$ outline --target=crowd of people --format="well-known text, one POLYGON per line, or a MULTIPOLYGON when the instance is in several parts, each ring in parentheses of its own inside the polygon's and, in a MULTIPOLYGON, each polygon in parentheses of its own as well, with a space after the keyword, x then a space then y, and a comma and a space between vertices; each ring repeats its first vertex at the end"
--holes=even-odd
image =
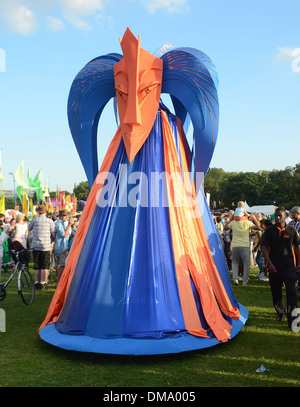
POLYGON ((281 321, 287 317, 288 325, 292 328, 292 323, 297 317, 296 313, 298 296, 300 276, 300 239, 299 235, 300 229, 300 206, 296 206, 289 212, 283 207, 276 208, 275 213, 269 218, 260 213, 249 214, 243 209, 244 203, 240 200, 235 211, 231 210, 214 217, 216 227, 218 231, 227 263, 228 270, 232 277, 233 284, 238 285, 240 280, 244 286, 248 284, 250 269, 257 265, 260 272, 255 276, 262 281, 269 281, 274 307, 277 313, 277 320, 281 321), (285 311, 282 293, 282 287, 285 287, 286 293, 287 311, 285 311))
POLYGON ((44 290, 48 289, 48 284, 50 280, 55 281, 57 286, 63 271, 70 248, 79 223, 80 215, 73 217, 69 216, 66 210, 62 210, 53 213, 49 213, 45 205, 39 205, 36 211, 36 214, 31 221, 22 214, 13 212, 10 220, 4 214, 0 214, 0 236, 3 232, 6 236, 6 239, 3 235, 3 241, 0 247, 0 279, 2 268, 5 273, 9 272, 9 268, 15 266, 11 258, 9 246, 10 242, 19 242, 21 248, 28 249, 28 252, 32 254, 34 266, 34 281, 35 289, 40 290, 44 290))
MULTIPOLYGON (((300 276, 300 206, 295 206, 289 213, 282 207, 277 208, 270 219, 261 213, 249 214, 244 209, 244 203, 240 200, 235 211, 231 210, 225 211, 217 216, 213 216, 223 249, 227 264, 228 270, 232 277, 233 285, 248 284, 250 271, 254 266, 258 266, 259 271, 256 277, 262 281, 269 281, 274 307, 277 313, 277 318, 280 322, 287 316, 289 327, 297 316, 292 314, 297 305, 300 276), (287 306, 286 313, 282 295, 282 286, 286 288, 287 306)), ((36 290, 47 290, 49 280, 55 280, 57 286, 63 272, 68 254, 81 216, 72 217, 64 210, 52 213, 48 213, 45 205, 38 205, 36 216, 30 221, 22 214, 12 214, 12 219, 7 219, 4 214, 0 214, 0 280, 1 278, 1 270, 8 272, 9 267, 14 265, 9 252, 9 242, 17 242, 25 249, 32 249, 35 276, 34 281, 36 290)))

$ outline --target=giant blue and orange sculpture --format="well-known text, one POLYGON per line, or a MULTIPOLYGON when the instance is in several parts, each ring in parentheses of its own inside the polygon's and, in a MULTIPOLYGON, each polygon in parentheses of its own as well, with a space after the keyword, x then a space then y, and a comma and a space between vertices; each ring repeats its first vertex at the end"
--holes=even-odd
POLYGON ((158 58, 141 48, 139 41, 128 28, 121 41, 123 55, 111 54, 94 59, 79 72, 71 87, 68 104, 68 115, 71 132, 89 182, 92 187, 62 276, 39 332, 42 339, 61 348, 86 352, 121 354, 153 354, 174 353, 204 348, 228 341, 243 328, 249 312, 234 298, 222 249, 202 188, 196 180, 199 173, 205 175, 213 153, 218 134, 218 116, 217 73, 211 60, 202 52, 189 48, 168 49, 158 58), (114 97, 120 123, 99 171, 96 152, 98 122, 104 106, 114 97), (190 149, 183 129, 189 117, 193 126, 193 145, 190 149), (171 113, 160 100, 162 92, 170 95, 175 113, 171 113))

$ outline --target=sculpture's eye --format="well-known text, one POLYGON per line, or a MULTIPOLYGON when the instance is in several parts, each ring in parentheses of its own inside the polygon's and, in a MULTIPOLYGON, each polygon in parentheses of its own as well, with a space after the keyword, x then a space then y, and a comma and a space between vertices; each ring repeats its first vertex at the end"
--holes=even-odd
POLYGON ((160 82, 156 82, 144 87, 139 91, 141 101, 143 99, 156 88, 160 85, 160 82))
POLYGON ((125 100, 127 100, 128 94, 124 91, 120 90, 122 89, 116 88, 115 87, 116 93, 117 95, 121 97, 125 100))

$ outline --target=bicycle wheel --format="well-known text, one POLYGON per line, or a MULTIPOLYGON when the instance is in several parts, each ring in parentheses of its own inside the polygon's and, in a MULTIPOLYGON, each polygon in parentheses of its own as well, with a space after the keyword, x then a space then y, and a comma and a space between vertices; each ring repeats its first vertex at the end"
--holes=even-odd
POLYGON ((33 303, 35 291, 34 293, 34 286, 32 278, 30 272, 24 267, 22 267, 19 272, 18 277, 18 292, 20 295, 25 305, 29 305, 33 303))

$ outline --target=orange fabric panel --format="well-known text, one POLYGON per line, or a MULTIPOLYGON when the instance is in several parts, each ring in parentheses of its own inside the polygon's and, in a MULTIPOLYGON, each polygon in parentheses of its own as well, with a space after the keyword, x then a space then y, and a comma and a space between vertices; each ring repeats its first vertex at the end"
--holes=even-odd
MULTIPOLYGON (((238 308, 232 306, 217 269, 211 252, 206 233, 201 216, 195 219, 198 225, 198 229, 205 243, 206 247, 208 247, 208 261, 211 266, 210 274, 210 278, 212 282, 213 286, 214 293, 216 297, 220 307, 222 311, 232 319, 239 319, 240 315, 238 308)), ((182 125, 178 127, 179 131, 180 148, 181 154, 181 161, 183 168, 183 172, 188 172, 190 167, 187 159, 188 155, 183 155, 183 152, 189 151, 188 150, 186 139, 182 125)), ((188 188, 192 189, 193 198, 193 202, 196 202, 198 208, 198 202, 193 184, 188 188)))
MULTIPOLYGON (((98 183, 96 178, 89 195, 80 220, 79 225, 74 238, 64 271, 62 275, 58 286, 55 292, 51 302, 45 319, 38 330, 50 323, 56 322, 62 309, 70 286, 80 253, 97 203, 97 198, 102 188, 103 184, 98 183)), ((119 147, 121 139, 120 127, 116 133, 109 147, 100 169, 99 174, 103 172, 107 172, 111 169, 112 162, 119 147)))
MULTIPOLYGON (((190 280, 188 256, 185 255, 185 248, 181 239, 176 237, 176 230, 171 226, 178 223, 177 216, 174 206, 170 204, 169 210, 171 229, 174 257, 180 298, 185 325, 188 332, 196 336, 204 337, 208 338, 207 331, 202 327, 194 299, 190 280)), ((170 193, 169 188, 168 190, 168 196, 170 193)), ((172 201, 171 196, 168 200, 172 201)))
MULTIPOLYGON (((182 176, 172 177, 173 182, 168 185, 169 206, 171 229, 178 280, 180 298, 182 302, 183 313, 187 330, 192 334, 202 336, 203 331, 195 305, 191 305, 194 301, 189 280, 190 273, 199 295, 204 315, 207 322, 218 341, 226 342, 230 335, 231 325, 223 318, 220 309, 227 315, 235 319, 239 319, 239 310, 232 306, 223 285, 214 262, 200 214, 200 211, 193 184, 188 185, 188 176, 183 184, 182 176), (190 203, 185 201, 183 205, 178 202, 178 197, 185 197, 194 203, 194 208, 189 208, 190 203), (184 305, 188 303, 188 308, 184 305)), ((165 112, 161 112, 162 118, 164 138, 165 170, 169 174, 182 174, 177 151, 171 129, 165 112)), ((186 151, 187 147, 183 142, 183 133, 181 128, 180 135, 182 172, 188 174, 188 167, 186 151)))

